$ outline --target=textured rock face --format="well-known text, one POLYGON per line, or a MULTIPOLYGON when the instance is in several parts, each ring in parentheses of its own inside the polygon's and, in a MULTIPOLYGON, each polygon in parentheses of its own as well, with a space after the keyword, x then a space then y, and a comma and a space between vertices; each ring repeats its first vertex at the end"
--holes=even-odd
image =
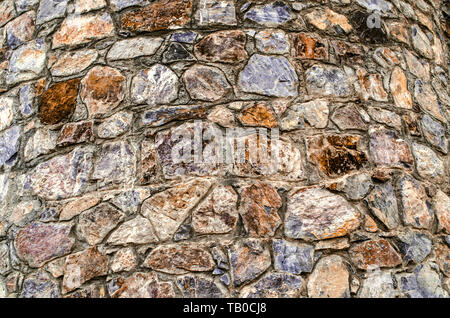
POLYGON ((448 48, 450 32, 448 2, 437 0, 336 0, 326 1, 250 0, 0 0, 0 298, 141 298, 180 297, 185 298, 450 297, 450 224, 449 95, 448 48))

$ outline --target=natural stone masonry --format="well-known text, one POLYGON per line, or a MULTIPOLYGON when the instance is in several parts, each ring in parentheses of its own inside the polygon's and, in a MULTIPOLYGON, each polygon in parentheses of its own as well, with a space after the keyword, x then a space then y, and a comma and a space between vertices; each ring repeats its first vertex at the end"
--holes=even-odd
POLYGON ((0 297, 47 298, 110 298, 351 297, 450 297, 450 184, 449 129, 450 109, 448 57, 450 35, 448 2, 440 0, 343 0, 319 1, 267 0, 0 0, 0 297))

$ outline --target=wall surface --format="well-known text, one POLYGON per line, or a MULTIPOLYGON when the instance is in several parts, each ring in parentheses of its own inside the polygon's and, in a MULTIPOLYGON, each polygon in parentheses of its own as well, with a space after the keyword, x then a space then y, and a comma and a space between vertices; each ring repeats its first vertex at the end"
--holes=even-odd
POLYGON ((450 162, 448 154, 449 116, 448 71, 449 7, 440 0, 325 0, 321 1, 141 0, 0 0, 0 297, 448 297, 450 292, 450 162))

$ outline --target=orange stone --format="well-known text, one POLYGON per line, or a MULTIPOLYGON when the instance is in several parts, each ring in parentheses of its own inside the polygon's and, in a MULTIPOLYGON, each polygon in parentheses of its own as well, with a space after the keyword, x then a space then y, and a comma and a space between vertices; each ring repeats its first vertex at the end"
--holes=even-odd
POLYGON ((356 245, 349 250, 350 254, 353 261, 358 268, 366 270, 381 267, 394 267, 402 263, 402 260, 400 256, 388 241, 384 239, 377 240, 372 240, 361 243, 356 245))
POLYGON ((305 59, 328 60, 328 42, 322 38, 314 34, 299 33, 294 35, 292 39, 293 45, 293 54, 296 58, 305 59))
POLYGON ((275 114, 273 110, 264 102, 259 102, 254 105, 246 109, 240 114, 238 116, 239 121, 245 126, 262 126, 270 128, 277 127, 278 125, 277 119, 275 114))
POLYGON ((390 85, 390 89, 393 96, 394 100, 396 106, 401 108, 412 109, 412 96, 408 90, 407 83, 407 79, 403 71, 399 67, 395 67, 391 75, 390 85))
POLYGON ((169 29, 186 25, 190 20, 192 9, 192 0, 160 0, 154 2, 146 7, 125 13, 120 19, 121 27, 126 30, 131 31, 153 31, 169 29))
POLYGON ((73 113, 76 105, 76 101, 80 79, 72 79, 67 81, 55 84, 43 93, 40 99, 39 116, 42 123, 47 124, 55 124, 68 117, 73 113))

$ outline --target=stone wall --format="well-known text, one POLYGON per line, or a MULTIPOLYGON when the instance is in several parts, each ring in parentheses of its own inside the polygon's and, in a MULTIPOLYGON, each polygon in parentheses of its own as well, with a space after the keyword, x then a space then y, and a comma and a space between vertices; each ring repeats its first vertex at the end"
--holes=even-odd
POLYGON ((448 142, 449 129, 448 61, 449 9, 442 0, 325 0, 321 1, 141 0, 0 0, 0 297, 449 297, 450 197, 448 142), (218 143, 237 127, 244 128, 231 144, 218 143), (175 162, 173 154, 190 154, 194 144, 202 146, 194 155, 175 162), (268 169, 273 162, 263 160, 264 154, 278 154, 275 169, 268 169), (230 161, 218 160, 224 151, 230 161))

